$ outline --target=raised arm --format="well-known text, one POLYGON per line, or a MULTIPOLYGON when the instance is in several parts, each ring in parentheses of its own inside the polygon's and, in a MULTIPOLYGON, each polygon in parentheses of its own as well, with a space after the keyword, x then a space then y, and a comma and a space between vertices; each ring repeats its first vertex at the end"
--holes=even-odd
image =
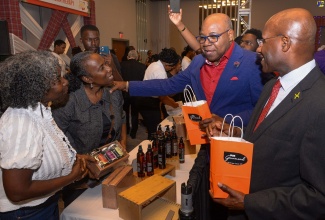
POLYGON ((180 13, 173 13, 171 10, 169 4, 168 7, 168 11, 169 17, 170 19, 180 32, 182 36, 189 46, 196 52, 200 50, 200 45, 197 41, 195 37, 191 32, 185 25, 182 21, 182 9, 180 9, 180 13))

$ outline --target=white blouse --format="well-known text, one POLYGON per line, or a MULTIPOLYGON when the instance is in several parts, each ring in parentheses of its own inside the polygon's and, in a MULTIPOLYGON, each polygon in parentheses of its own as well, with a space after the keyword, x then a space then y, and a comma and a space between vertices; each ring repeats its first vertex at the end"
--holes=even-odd
MULTIPOLYGON (((8 108, 4 113, 0 119, 0 167, 4 169, 34 169, 32 180, 46 180, 68 175, 71 171, 76 157, 76 151, 71 147, 67 138, 57 126, 52 117, 51 108, 45 108, 40 102, 37 108, 33 110, 30 106, 28 109, 20 108, 8 108)), ((15 210, 27 206, 35 206, 44 202, 55 193, 29 200, 16 203, 11 202, 6 196, 3 185, 2 176, 2 170, 0 170, 0 212, 5 212, 15 210)))

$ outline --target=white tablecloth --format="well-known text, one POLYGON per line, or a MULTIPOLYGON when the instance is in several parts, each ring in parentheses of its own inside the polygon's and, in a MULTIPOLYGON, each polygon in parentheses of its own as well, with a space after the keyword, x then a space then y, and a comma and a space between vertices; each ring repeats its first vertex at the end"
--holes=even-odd
MULTIPOLYGON (((101 185, 99 185, 94 188, 88 189, 72 203, 68 207, 64 209, 61 215, 61 220, 95 220, 120 219, 118 209, 114 210, 114 209, 103 208, 102 203, 102 194, 101 185)), ((185 163, 180 164, 180 169, 176 171, 176 176, 174 177, 167 175, 165 177, 176 181, 176 191, 177 203, 180 204, 181 202, 181 185, 183 182, 187 182, 189 176, 189 172, 193 165, 194 161, 196 157, 196 154, 189 155, 185 155, 185 163)), ((129 154, 129 165, 136 159, 136 154, 139 147, 135 147, 129 154)), ((149 142, 151 141, 146 140, 140 143, 141 144, 145 153, 149 142)))

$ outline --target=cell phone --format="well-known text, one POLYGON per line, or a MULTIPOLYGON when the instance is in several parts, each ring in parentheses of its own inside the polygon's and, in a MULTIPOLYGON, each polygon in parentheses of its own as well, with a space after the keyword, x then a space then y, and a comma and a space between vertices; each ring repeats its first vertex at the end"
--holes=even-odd
POLYGON ((171 9, 173 13, 179 13, 180 11, 180 0, 170 0, 170 9, 171 9))
POLYGON ((102 55, 106 56, 107 55, 110 53, 109 47, 107 46, 100 46, 98 52, 99 50, 99 54, 102 55))

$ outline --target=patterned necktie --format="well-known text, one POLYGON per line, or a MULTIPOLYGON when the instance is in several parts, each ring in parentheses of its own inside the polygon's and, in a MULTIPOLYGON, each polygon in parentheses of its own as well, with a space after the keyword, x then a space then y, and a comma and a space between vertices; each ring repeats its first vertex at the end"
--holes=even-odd
POLYGON ((280 80, 277 80, 273 87, 270 97, 267 103, 264 107, 261 113, 254 129, 254 132, 257 128, 261 123, 267 115, 278 94, 279 90, 281 87, 281 85, 280 80))

